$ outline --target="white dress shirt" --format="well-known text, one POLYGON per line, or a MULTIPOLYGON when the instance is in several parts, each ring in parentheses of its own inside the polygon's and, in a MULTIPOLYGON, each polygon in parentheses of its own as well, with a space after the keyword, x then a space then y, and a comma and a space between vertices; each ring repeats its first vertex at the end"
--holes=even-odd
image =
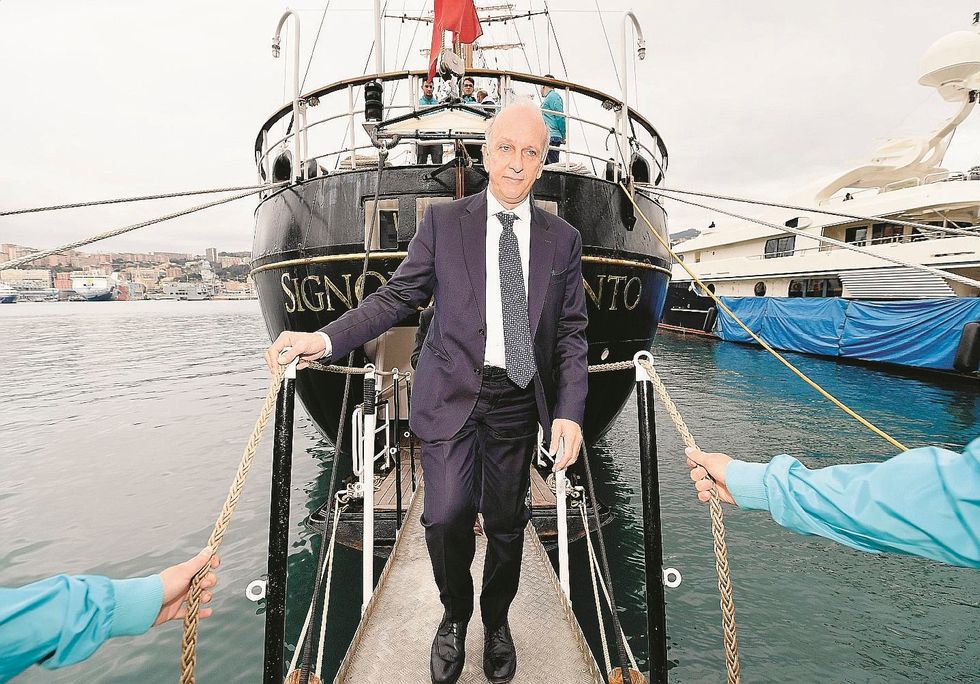
POLYGON ((510 210, 504 208, 488 188, 486 192, 487 202, 486 259, 486 315, 487 327, 486 348, 484 361, 485 365, 506 368, 499 265, 499 243, 503 227, 496 214, 502 211, 512 213, 518 217, 513 226, 518 242, 524 284, 525 296, 528 288, 530 238, 530 197, 525 198, 521 204, 510 210))
MULTIPOLYGON (((517 236, 526 297, 528 288, 530 237, 530 196, 513 209, 505 209, 488 188, 486 192, 487 205, 486 256, 486 318, 487 324, 486 335, 485 365, 506 368, 499 266, 499 242, 503 227, 496 214, 502 211, 513 213, 517 218, 512 228, 517 236)), ((325 349, 320 358, 328 356, 332 353, 332 343, 325 333, 318 331, 325 343, 325 349)))

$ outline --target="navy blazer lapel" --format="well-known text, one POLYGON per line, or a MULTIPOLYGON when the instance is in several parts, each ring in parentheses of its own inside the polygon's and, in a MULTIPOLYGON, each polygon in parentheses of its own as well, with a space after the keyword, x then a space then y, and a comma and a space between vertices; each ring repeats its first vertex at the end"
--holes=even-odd
POLYGON ((555 251, 555 243, 553 237, 550 233, 548 223, 542 214, 543 210, 536 207, 532 195, 531 202, 531 224, 528 287, 528 305, 531 336, 533 341, 543 308, 544 300, 549 288, 555 251))
POLYGON ((460 228, 461 250, 480 315, 486 326, 486 255, 487 213, 486 190, 476 195, 465 213, 459 218, 460 228))

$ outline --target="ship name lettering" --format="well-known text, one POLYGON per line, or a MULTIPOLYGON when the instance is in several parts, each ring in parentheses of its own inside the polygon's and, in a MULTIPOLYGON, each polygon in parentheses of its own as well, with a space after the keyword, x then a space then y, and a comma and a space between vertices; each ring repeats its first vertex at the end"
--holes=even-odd
POLYGON ((336 281, 343 281, 341 286, 327 275, 310 275, 300 278, 288 272, 281 274, 280 285, 285 295, 284 308, 287 313, 306 312, 335 311, 335 303, 349 309, 354 308, 354 299, 360 304, 363 299, 361 295, 362 287, 373 278, 377 280, 380 286, 386 284, 391 274, 386 275, 376 271, 369 271, 363 276, 358 276, 352 285, 350 273, 343 273, 336 281))
POLYGON ((601 274, 596 277, 596 288, 592 287, 587 279, 583 277, 583 283, 586 294, 598 310, 620 311, 620 304, 627 310, 632 311, 638 306, 642 293, 642 280, 636 276, 628 276, 601 274), (608 281, 612 287, 610 296, 606 297, 606 290, 605 286, 608 281))

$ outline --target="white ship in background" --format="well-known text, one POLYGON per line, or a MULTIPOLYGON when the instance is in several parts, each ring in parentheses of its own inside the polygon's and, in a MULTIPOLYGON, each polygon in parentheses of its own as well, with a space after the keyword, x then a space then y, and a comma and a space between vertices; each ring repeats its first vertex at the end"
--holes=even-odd
MULTIPOLYGON (((772 227, 746 221, 730 221, 675 246, 676 253, 716 295, 737 298, 836 298, 856 302, 904 302, 922 309, 948 307, 951 298, 969 298, 980 305, 980 236, 980 164, 966 170, 945 169, 942 162, 958 126, 972 114, 980 99, 980 16, 975 16, 973 30, 956 31, 935 42, 922 57, 919 84, 935 89, 945 101, 960 105, 956 114, 928 135, 887 140, 865 163, 819 183, 785 203, 802 207, 810 207, 871 218, 857 219, 773 207, 756 216, 772 227), (918 266, 938 268, 954 277, 945 277, 918 266), (879 255, 910 264, 905 266, 881 259, 879 255), (899 225, 896 221, 915 222, 926 226, 899 225), (865 253, 849 250, 847 246, 862 247, 865 253), (780 229, 785 226, 799 230, 795 234, 780 229)), ((726 339, 724 313, 716 310, 711 299, 698 293, 681 265, 675 263, 663 319, 666 326, 709 332, 717 325, 721 336, 726 339)), ((784 306, 777 315, 791 328, 798 323, 791 318, 819 315, 814 301, 811 306, 784 306)), ((850 309, 832 307, 826 329, 844 328, 850 309)), ((826 351, 795 347, 790 340, 782 348, 849 357, 829 341, 826 351)), ((762 311, 763 302, 736 301, 748 316, 762 311)), ((971 320, 980 318, 980 308, 965 312, 967 324, 958 323, 957 340, 971 320)), ((909 321, 892 321, 882 307, 881 331, 885 334, 888 323, 908 327, 909 321)), ((927 365, 910 358, 906 365, 927 365)))
POLYGON ((117 273, 109 275, 96 272, 71 272, 70 277, 73 290, 86 301, 128 301, 145 299, 146 289, 142 283, 120 279, 117 273))

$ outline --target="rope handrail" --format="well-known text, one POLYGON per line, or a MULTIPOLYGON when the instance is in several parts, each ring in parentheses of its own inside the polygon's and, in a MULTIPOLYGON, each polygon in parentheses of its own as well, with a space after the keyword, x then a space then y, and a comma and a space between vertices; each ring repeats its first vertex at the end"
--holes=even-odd
POLYGON ((257 194, 277 185, 281 186, 289 183, 284 182, 255 188, 248 191, 172 213, 159 217, 120 228, 114 229, 51 249, 33 253, 0 264, 0 271, 15 268, 42 258, 67 251, 142 228, 193 213, 208 208, 216 206, 257 194))
MULTIPOLYGON (((973 287, 980 288, 980 281, 947 271, 922 264, 917 264, 850 243, 821 235, 810 233, 794 228, 783 226, 760 219, 739 214, 715 207, 661 193, 659 189, 649 188, 644 188, 641 193, 646 192, 670 199, 674 201, 761 225, 776 230, 810 239, 885 261, 907 268, 929 273, 938 277, 952 280, 973 287)), ((681 261, 671 252, 677 261, 683 265, 681 261)))
POLYGON ((687 264, 679 259, 668 243, 655 229, 626 187, 620 182, 621 188, 639 215, 647 225, 655 237, 676 261, 705 293, 763 348, 824 397, 851 417, 901 451, 906 451, 907 447, 876 426, 831 394, 799 369, 747 326, 715 293, 711 292, 687 264))
MULTIPOLYGON (((740 668, 733 592, 725 533, 723 513, 716 489, 712 489, 709 504, 713 544, 721 607, 726 660, 727 684, 738 684, 740 680, 740 668)), ((638 361, 639 365, 645 370, 680 435, 686 447, 698 448, 696 442, 659 376, 648 361, 638 361)))
MULTIPOLYGON (((273 375, 262 407, 244 451, 224 504, 211 533, 208 543, 214 554, 218 552, 242 491, 264 430, 275 409, 276 400, 283 383, 286 367, 279 365, 273 375)), ((184 618, 180 665, 180 684, 194 684, 197 650, 199 612, 202 590, 200 585, 211 564, 206 564, 192 580, 188 598, 187 614, 184 618)))
POLYGON ((0 217, 69 209, 134 202, 198 195, 261 189, 270 187, 268 183, 264 185, 253 185, 182 191, 120 198, 115 198, 27 208, 0 211, 0 217))

